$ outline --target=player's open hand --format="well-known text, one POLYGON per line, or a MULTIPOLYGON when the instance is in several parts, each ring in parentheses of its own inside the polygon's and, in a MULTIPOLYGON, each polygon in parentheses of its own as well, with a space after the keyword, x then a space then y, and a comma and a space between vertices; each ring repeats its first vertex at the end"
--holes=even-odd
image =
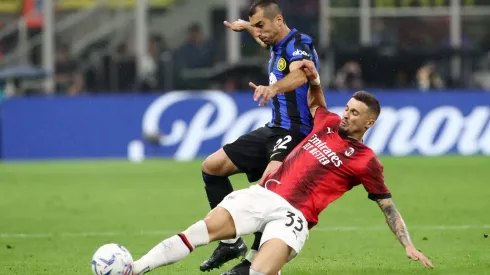
POLYGON ((249 82, 249 86, 255 90, 254 93, 254 100, 256 101, 260 99, 259 106, 264 106, 278 93, 270 86, 258 86, 251 82, 249 82))
POLYGON ((416 249, 415 247, 411 246, 406 248, 406 255, 411 259, 417 261, 421 261, 422 263, 425 267, 430 266, 428 267, 434 268, 434 266, 430 260, 421 252, 416 249))
POLYGON ((237 20, 231 23, 227 21, 225 21, 223 22, 225 26, 231 29, 236 32, 241 32, 247 30, 250 26, 250 22, 240 19, 237 20))

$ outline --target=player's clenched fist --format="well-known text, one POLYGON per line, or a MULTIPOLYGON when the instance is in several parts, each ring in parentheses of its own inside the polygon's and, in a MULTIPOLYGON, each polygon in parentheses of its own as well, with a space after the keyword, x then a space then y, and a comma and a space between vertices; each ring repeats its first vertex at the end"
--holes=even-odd
POLYGON ((265 106, 277 93, 277 91, 270 86, 258 86, 251 82, 249 82, 249 86, 255 90, 254 93, 254 100, 256 101, 260 99, 259 106, 265 106))
POLYGON ((315 85, 320 85, 320 79, 317 69, 316 71, 315 63, 309 60, 302 60, 301 62, 300 69, 302 69, 305 73, 307 78, 310 82, 310 84, 315 85))
POLYGON ((223 22, 225 26, 233 30, 233 31, 240 32, 247 30, 250 26, 250 22, 240 19, 237 20, 231 23, 227 21, 225 21, 223 22))
POLYGON ((406 255, 411 259, 417 261, 421 261, 423 265, 427 267, 428 266, 434 268, 434 266, 430 260, 422 253, 412 246, 410 246, 406 248, 406 255))

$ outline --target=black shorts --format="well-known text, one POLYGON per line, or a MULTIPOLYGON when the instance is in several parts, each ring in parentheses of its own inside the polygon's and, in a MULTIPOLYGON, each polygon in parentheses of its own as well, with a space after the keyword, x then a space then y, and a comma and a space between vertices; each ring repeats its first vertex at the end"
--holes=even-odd
POLYGON ((223 148, 226 154, 237 167, 243 172, 247 174, 249 182, 255 182, 261 178, 269 162, 273 160, 282 162, 286 157, 306 136, 299 132, 293 132, 282 128, 276 127, 271 128, 264 126, 240 137, 232 143, 226 144, 223 148))

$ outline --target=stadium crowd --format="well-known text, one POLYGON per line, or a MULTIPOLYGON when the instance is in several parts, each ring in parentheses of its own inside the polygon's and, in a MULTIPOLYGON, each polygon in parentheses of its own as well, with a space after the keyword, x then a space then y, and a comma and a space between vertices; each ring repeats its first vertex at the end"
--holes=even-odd
MULTIPOLYGON (((327 48, 321 48, 318 41, 320 31, 318 0, 279 1, 288 24, 304 33, 310 34, 314 38, 322 66, 332 61, 334 71, 332 79, 325 81, 325 89, 346 90, 365 88, 417 89, 422 90, 448 88, 484 88, 482 84, 472 79, 471 74, 478 69, 479 61, 490 52, 490 33, 486 29, 488 18, 480 18, 476 21, 463 20, 463 46, 457 50, 450 46, 449 32, 450 18, 441 16, 436 17, 372 18, 372 45, 368 47, 361 46, 359 40, 359 17, 334 17, 330 22, 331 45, 327 48), (461 57, 463 75, 457 79, 451 76, 451 61, 456 56, 461 57)), ((245 32, 242 37, 242 56, 247 60, 259 60, 254 68, 242 68, 238 65, 205 77, 189 77, 189 71, 201 69, 212 71, 226 61, 226 48, 225 29, 221 23, 226 17, 226 12, 217 10, 212 16, 213 32, 206 38, 201 27, 198 23, 188 22, 186 40, 177 47, 171 48, 166 45, 167 38, 159 34, 151 34, 142 71, 138 72, 134 50, 134 41, 120 44, 115 51, 109 52, 96 61, 86 62, 87 56, 70 57, 70 44, 62 41, 57 45, 56 64, 56 93, 74 95, 82 93, 133 92, 150 92, 175 89, 193 89, 218 88, 227 91, 247 89, 247 82, 241 81, 240 77, 246 69, 246 78, 263 82, 263 60, 267 60, 269 53, 256 45, 255 41, 245 32)), ((40 65, 40 58, 34 52, 31 59, 32 63, 40 65)), ((246 9, 241 16, 246 19, 246 9)))

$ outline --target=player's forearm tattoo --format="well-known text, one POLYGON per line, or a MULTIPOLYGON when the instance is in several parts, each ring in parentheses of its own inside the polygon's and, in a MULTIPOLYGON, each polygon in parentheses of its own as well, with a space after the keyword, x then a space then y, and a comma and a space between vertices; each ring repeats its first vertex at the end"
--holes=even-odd
POLYGON ((408 231, 408 230, 400 214, 396 208, 391 198, 389 199, 383 199, 377 200, 378 205, 384 213, 386 217, 386 221, 392 231, 396 236, 402 245, 405 247, 412 245, 408 231))

